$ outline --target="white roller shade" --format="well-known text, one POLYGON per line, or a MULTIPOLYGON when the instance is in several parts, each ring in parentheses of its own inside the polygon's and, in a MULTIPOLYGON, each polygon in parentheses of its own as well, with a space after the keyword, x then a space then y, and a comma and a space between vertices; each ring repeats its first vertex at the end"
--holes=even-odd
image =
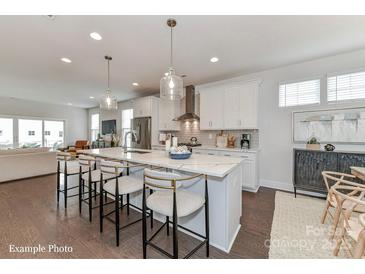
POLYGON ((279 107, 285 107, 301 105, 316 104, 320 104, 320 79, 316 79, 314 80, 303 81, 301 82, 289 83, 279 84, 279 107))

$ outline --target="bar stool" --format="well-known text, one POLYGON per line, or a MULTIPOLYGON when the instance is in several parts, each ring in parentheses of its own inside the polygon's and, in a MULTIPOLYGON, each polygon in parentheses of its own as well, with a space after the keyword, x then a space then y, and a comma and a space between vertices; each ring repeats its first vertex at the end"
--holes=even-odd
POLYGON ((88 205, 89 217, 89 221, 92 222, 92 209, 99 207, 97 206, 93 207, 92 198, 96 201, 97 193, 97 183, 100 182, 100 170, 96 168, 96 157, 90 156, 80 154, 78 159, 79 167, 79 213, 82 214, 82 204, 83 202, 88 205), (86 188, 87 186, 87 192, 85 192, 85 182, 87 183, 86 188), (88 194, 87 198, 83 198, 85 194, 88 194))
MULTIPOLYGON (((57 156, 57 204, 59 204, 59 201, 60 193, 64 193, 64 207, 67 208, 67 199, 73 197, 77 196, 80 194, 69 195, 68 192, 69 191, 78 187, 80 186, 78 186, 68 187, 68 178, 69 176, 78 175, 80 172, 78 161, 74 160, 72 160, 72 157, 70 153, 62 152, 58 152, 56 158, 57 156), (64 187, 61 191, 60 184, 60 177, 62 173, 64 176, 64 187)), ((87 172, 87 168, 83 167, 81 171, 83 174, 83 172, 87 172)))
MULTIPOLYGON (((119 162, 101 160, 100 167, 101 172, 100 177, 100 233, 103 233, 103 224, 104 218, 115 224, 116 240, 116 246, 119 246, 119 235, 121 230, 142 220, 142 218, 129 223, 121 227, 120 222, 119 210, 126 206, 127 208, 127 215, 129 215, 130 207, 132 207, 142 212, 142 209, 130 203, 130 194, 143 190, 143 181, 135 175, 131 174, 132 169, 143 166, 139 164, 137 165, 125 164, 125 165, 119 162), (114 210, 104 214, 104 205, 114 203, 114 210), (115 200, 112 202, 104 202, 103 195, 111 196, 115 200), (127 202, 123 205, 123 196, 127 196, 127 202), (109 216, 114 213, 115 217, 114 220, 109 216), (124 175, 124 170, 126 174, 124 175)), ((149 216, 153 215, 150 212, 149 216)))
POLYGON ((143 208, 143 258, 146 259, 147 244, 168 257, 178 259, 178 237, 177 233, 178 227, 203 239, 204 240, 183 258, 189 258, 200 248, 205 244, 206 246, 206 256, 209 257, 209 200, 208 193, 207 176, 201 174, 185 178, 178 174, 145 169, 144 176, 142 204, 143 208), (178 224, 178 218, 190 215, 197 211, 204 206, 205 208, 205 236, 195 232, 178 224), (169 235, 169 224, 172 223, 173 231, 173 255, 167 252, 152 242, 152 241, 162 229, 165 226, 167 226, 167 235, 169 235), (166 222, 147 240, 147 233, 146 218, 147 209, 149 209, 166 216, 166 222), (190 182, 204 176, 205 180, 205 192, 204 197, 192 192, 180 188, 184 182, 190 182), (153 194, 146 197, 146 187, 154 190, 153 194), (168 218, 172 217, 172 222, 168 218))

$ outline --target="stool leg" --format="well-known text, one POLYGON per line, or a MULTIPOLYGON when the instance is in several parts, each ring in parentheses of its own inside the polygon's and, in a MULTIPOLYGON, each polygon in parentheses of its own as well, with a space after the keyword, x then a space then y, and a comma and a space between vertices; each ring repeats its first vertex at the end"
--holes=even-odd
MULTIPOLYGON (((101 234, 103 231, 103 213, 104 215, 103 206, 103 196, 104 198, 103 191, 103 174, 101 174, 100 183, 100 190, 99 205, 99 210, 100 232, 101 234)), ((106 192, 105 193, 106 195, 106 192)))
POLYGON ((116 246, 119 246, 119 240, 120 226, 119 221, 120 223, 119 216, 119 210, 120 206, 119 201, 120 197, 119 192, 118 182, 118 178, 116 178, 116 183, 115 200, 115 220, 116 238, 116 246))
POLYGON ((142 199, 142 225, 143 243, 143 259, 146 259, 147 240, 147 222, 146 217, 146 200, 145 185, 143 186, 142 199))
POLYGON ((57 205, 59 204, 60 188, 60 163, 58 160, 57 165, 57 205))
POLYGON ((68 195, 67 190, 68 186, 67 182, 68 184, 67 179, 67 175, 65 172, 64 177, 64 207, 67 208, 67 193, 68 195))
POLYGON ((88 182, 88 201, 89 217, 89 221, 92 222, 92 191, 91 187, 92 185, 90 179, 88 182))
POLYGON ((166 216, 167 232, 167 236, 169 236, 170 232, 169 234, 169 216, 166 216))
POLYGON ((130 196, 131 195, 127 194, 127 215, 131 214, 130 213, 130 205, 129 207, 130 203, 130 196))
MULTIPOLYGON (((150 225, 151 229, 153 229, 153 210, 150 210, 150 215, 151 221, 150 219, 151 224, 150 225)), ((152 191, 154 190, 150 189, 150 195, 154 192, 152 191)))
POLYGON ((176 197, 176 193, 174 190, 173 197, 173 255, 174 259, 177 259, 178 257, 178 237, 177 232, 178 234, 177 225, 177 214, 176 197))
POLYGON ((79 198, 78 196, 79 200, 79 212, 81 215, 82 209, 82 178, 81 167, 80 165, 79 180, 79 198))
POLYGON ((207 176, 205 176, 205 224, 206 242, 206 256, 209 257, 209 236, 210 238, 209 231, 209 198, 208 191, 207 176))
POLYGON ((97 186, 97 182, 94 182, 94 201, 96 201, 96 195, 97 191, 96 190, 97 186))

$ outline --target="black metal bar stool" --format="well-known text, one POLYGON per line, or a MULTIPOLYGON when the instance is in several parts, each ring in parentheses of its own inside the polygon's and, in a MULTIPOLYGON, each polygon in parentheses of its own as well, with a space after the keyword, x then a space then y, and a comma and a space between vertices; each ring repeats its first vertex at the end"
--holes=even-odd
POLYGON ((100 177, 100 232, 103 233, 103 222, 105 218, 115 224, 116 241, 116 245, 119 246, 119 235, 121 230, 142 220, 142 217, 123 226, 120 226, 120 210, 127 206, 127 216, 130 212, 130 207, 137 209, 138 211, 142 211, 142 209, 130 203, 130 194, 143 190, 143 180, 132 173, 134 168, 145 166, 140 164, 132 165, 128 163, 124 164, 119 162, 108 161, 102 160, 100 163, 100 168, 101 172, 100 177), (114 203, 114 209, 105 214, 104 210, 104 205, 114 203), (103 196, 111 197, 114 201, 110 202, 104 201, 103 196), (126 196, 126 204, 123 203, 123 196, 126 196), (114 214, 114 220, 110 217, 114 214))
POLYGON ((143 211, 143 258, 146 258, 148 245, 170 258, 178 259, 178 227, 197 236, 204 240, 183 258, 189 258, 200 248, 206 244, 206 256, 209 257, 209 202, 208 191, 207 176, 201 174, 189 177, 182 177, 178 174, 145 169, 144 172, 143 195, 142 201, 143 211), (204 206, 205 210, 205 235, 202 235, 182 226, 178 224, 178 218, 187 216, 197 211, 204 206), (146 214, 148 209, 166 216, 166 221, 148 240, 147 235, 146 214), (154 243, 152 241, 162 229, 165 225, 167 228, 167 234, 169 237, 169 225, 172 224, 173 230, 173 253, 171 254, 154 243), (195 180, 204 176, 205 180, 205 189, 204 197, 190 191, 179 189, 184 182, 195 180), (153 194, 146 197, 146 187, 154 190, 153 194), (172 222, 169 220, 172 216, 172 222))
MULTIPOLYGON (((77 160, 72 160, 72 157, 70 153, 62 152, 58 152, 56 158, 57 156, 57 204, 59 204, 60 193, 64 193, 64 207, 67 208, 67 199, 70 198, 78 196, 80 194, 75 194, 69 195, 69 191, 79 187, 79 185, 74 186, 72 187, 68 187, 68 177, 71 176, 75 175, 79 175, 80 171, 79 164, 77 160), (62 190, 60 184, 61 178, 61 174, 65 175, 64 176, 64 186, 62 190)), ((87 172, 87 168, 82 168, 82 173, 87 172)))
POLYGON ((100 170, 96 168, 96 158, 92 156, 84 155, 80 154, 78 159, 79 167, 79 213, 82 214, 82 204, 83 202, 88 205, 89 219, 90 223, 92 220, 92 210, 100 206, 93 206, 93 198, 96 203, 96 197, 101 193, 97 191, 97 185, 100 181, 100 170), (86 198, 83 197, 87 194, 86 198), (84 189, 87 188, 87 191, 84 189))

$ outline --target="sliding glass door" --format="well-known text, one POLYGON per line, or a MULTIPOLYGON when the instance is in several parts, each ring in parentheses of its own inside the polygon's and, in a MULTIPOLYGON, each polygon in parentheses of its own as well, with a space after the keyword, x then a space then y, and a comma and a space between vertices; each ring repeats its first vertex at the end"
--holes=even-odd
POLYGON ((63 146, 64 142, 64 122, 62 121, 44 121, 44 146, 47 147, 57 148, 63 146))
POLYGON ((0 149, 4 149, 21 147, 21 148, 44 147, 50 147, 56 149, 64 146, 65 132, 65 121, 61 120, 48 120, 27 118, 7 117, 0 117, 0 149))
POLYGON ((43 142, 42 131, 43 126, 42 125, 42 120, 20 119, 19 118, 18 123, 19 146, 20 147, 28 148, 31 147, 41 147, 43 142))
POLYGON ((0 118, 0 149, 4 149, 11 148, 14 146, 13 125, 13 119, 11 118, 0 118))

